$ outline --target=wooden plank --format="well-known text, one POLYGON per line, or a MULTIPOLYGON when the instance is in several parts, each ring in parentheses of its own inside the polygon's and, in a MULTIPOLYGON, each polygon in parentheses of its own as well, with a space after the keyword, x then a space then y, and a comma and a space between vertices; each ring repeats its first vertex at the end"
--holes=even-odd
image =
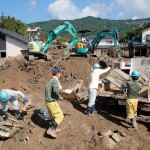
MULTIPOLYGON (((107 97, 114 98, 116 100, 126 100, 126 95, 124 94, 117 94, 113 92, 105 91, 104 92, 100 92, 98 95, 98 96, 103 97, 107 97)), ((146 103, 150 103, 150 100, 149 102, 147 98, 139 97, 138 96, 138 101, 141 102, 146 103)))
POLYGON ((71 87, 68 88, 70 89, 76 93, 80 90, 83 84, 83 80, 78 80, 74 82, 71 87))
POLYGON ((122 81, 119 80, 110 76, 107 76, 106 79, 113 83, 115 85, 119 88, 121 88, 122 83, 123 85, 122 81))
POLYGON ((7 137, 7 138, 10 137, 10 133, 8 132, 6 132, 2 130, 0 130, 0 137, 4 137, 2 138, 7 137))
POLYGON ((117 68, 114 69, 115 71, 116 72, 127 80, 129 79, 129 75, 124 72, 121 70, 117 68))
POLYGON ((78 100, 78 98, 75 92, 74 91, 70 94, 65 93, 61 93, 61 97, 62 96, 64 100, 73 101, 74 100, 78 100))
POLYGON ((61 93, 61 95, 63 98, 64 99, 70 101, 74 100, 78 100, 78 98, 77 94, 80 90, 83 84, 83 80, 79 80, 75 81, 72 85, 73 86, 71 86, 67 89, 71 89, 73 92, 70 94, 65 93, 61 93))
POLYGON ((115 98, 115 100, 120 99, 125 100, 126 99, 126 95, 121 94, 123 95, 120 94, 118 95, 113 92, 103 91, 105 92, 101 92, 97 95, 103 97, 108 97, 115 98))

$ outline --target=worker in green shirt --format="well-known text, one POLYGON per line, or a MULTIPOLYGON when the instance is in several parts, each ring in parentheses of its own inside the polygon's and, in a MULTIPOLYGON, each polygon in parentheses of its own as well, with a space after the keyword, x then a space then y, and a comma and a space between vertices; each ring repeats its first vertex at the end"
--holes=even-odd
POLYGON ((62 92, 70 94, 72 91, 68 89, 64 90, 62 90, 62 87, 59 81, 59 79, 61 76, 61 69, 59 68, 53 68, 52 73, 53 77, 50 80, 46 85, 45 90, 45 101, 47 109, 52 120, 50 123, 50 125, 47 131, 45 132, 49 135, 54 138, 58 137, 57 136, 56 133, 61 131, 62 130, 58 127, 62 121, 64 117, 64 115, 58 103, 58 99, 59 101, 61 98, 60 93, 62 92))
POLYGON ((138 100, 138 94, 141 88, 142 88, 142 84, 138 82, 138 81, 140 74, 138 71, 133 71, 131 75, 132 77, 133 78, 129 80, 128 79, 126 83, 127 87, 127 99, 126 104, 127 116, 131 121, 132 125, 133 126, 127 129, 131 131, 133 130, 137 130, 138 129, 136 119, 137 114, 138 100))

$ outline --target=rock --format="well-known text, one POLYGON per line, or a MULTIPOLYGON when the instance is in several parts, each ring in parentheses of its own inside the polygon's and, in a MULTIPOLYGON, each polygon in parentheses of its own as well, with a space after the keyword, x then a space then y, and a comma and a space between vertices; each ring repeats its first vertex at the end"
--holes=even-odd
POLYGON ((101 131, 97 134, 100 136, 110 136, 114 133, 109 129, 105 129, 101 131))
POLYGON ((115 133, 117 133, 123 137, 126 137, 127 136, 124 132, 116 130, 115 133))
POLYGON ((117 143, 119 143, 121 141, 121 137, 118 133, 114 133, 111 138, 117 143))
POLYGON ((110 150, 114 149, 114 147, 118 144, 116 142, 107 136, 106 136, 102 139, 102 143, 105 150, 110 150))

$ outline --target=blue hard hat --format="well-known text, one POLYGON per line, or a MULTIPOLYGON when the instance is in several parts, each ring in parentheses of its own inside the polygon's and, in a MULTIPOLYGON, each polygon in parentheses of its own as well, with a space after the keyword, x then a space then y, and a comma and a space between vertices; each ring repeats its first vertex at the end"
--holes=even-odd
POLYGON ((135 77, 134 76, 140 77, 138 76, 140 76, 140 72, 135 70, 134 72, 133 70, 131 76, 135 77))
POLYGON ((61 69, 59 68, 53 68, 52 71, 52 75, 56 75, 54 74, 59 73, 61 72, 61 69))
POLYGON ((94 63, 96 64, 93 64, 93 68, 100 68, 100 65, 98 63, 94 63))
POLYGON ((9 95, 8 94, 6 91, 1 91, 0 94, 0 99, 1 101, 5 101, 8 100, 9 95))

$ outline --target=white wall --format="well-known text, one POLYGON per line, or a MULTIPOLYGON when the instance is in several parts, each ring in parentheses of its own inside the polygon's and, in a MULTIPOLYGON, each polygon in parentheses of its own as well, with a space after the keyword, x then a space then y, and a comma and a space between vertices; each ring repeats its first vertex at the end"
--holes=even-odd
POLYGON ((27 50, 28 49, 28 45, 25 43, 21 41, 7 35, 6 36, 6 56, 16 56, 21 54, 21 50, 27 50))
POLYGON ((97 48, 108 48, 112 46, 114 46, 114 42, 113 38, 111 38, 107 39, 103 38, 98 45, 97 48))
POLYGON ((99 44, 100 45, 114 45, 114 40, 112 39, 102 39, 99 44))
POLYGON ((148 29, 142 32, 142 43, 144 44, 148 44, 149 43, 150 45, 150 42, 146 42, 146 35, 149 35, 150 37, 150 29, 148 29))

